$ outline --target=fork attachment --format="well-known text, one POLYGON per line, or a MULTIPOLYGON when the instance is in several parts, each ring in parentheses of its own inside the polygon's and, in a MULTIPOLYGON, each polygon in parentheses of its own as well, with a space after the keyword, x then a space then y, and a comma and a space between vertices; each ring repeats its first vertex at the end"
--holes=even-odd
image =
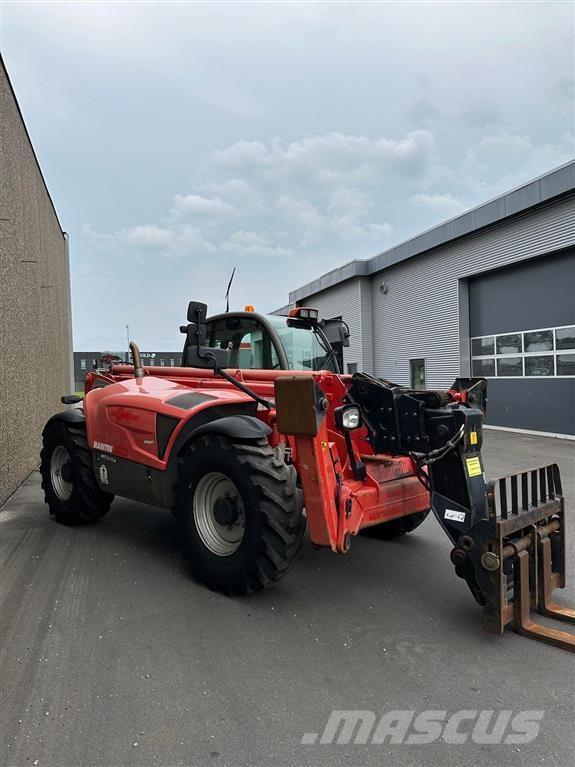
POLYGON ((486 486, 486 518, 480 519, 457 543, 451 555, 456 566, 466 560, 471 564, 484 606, 484 627, 489 631, 500 634, 508 624, 523 635, 575 653, 575 635, 535 621, 532 616, 533 609, 546 617, 575 624, 575 611, 558 605, 552 601, 553 590, 565 587, 565 545, 564 506, 559 469, 556 464, 489 481, 486 486))
POLYGON ((357 372, 348 391, 348 400, 360 407, 370 443, 376 454, 410 455, 416 475, 430 492, 430 505, 437 520, 454 545, 450 555, 457 575, 465 580, 477 602, 484 607, 484 627, 491 632, 500 633, 509 625, 522 634, 575 652, 575 635, 537 622, 531 616, 533 609, 548 617, 575 624, 575 612, 553 603, 552 592, 565 585, 565 548, 564 503, 558 466, 554 464, 491 481, 486 480, 481 451, 483 440, 483 421, 487 404, 487 380, 458 378, 448 392, 415 391, 357 372))

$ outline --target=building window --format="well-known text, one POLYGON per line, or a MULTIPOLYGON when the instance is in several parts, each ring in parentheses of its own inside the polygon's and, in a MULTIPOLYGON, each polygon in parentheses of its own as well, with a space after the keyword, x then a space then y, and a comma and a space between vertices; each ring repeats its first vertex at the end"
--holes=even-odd
POLYGON ((523 351, 522 344, 522 338, 521 334, 504 334, 496 337, 496 352, 498 355, 513 354, 521 353, 523 351))
POLYGON ((472 356, 477 357, 487 356, 495 354, 495 340, 494 336, 489 336, 491 337, 477 338, 472 339, 472 356))
POLYGON ((415 390, 425 390, 425 359, 412 359, 410 362, 411 388, 415 390))
POLYGON ((347 373, 350 374, 356 373, 358 369, 358 367, 357 363, 347 363, 347 373))
POLYGON ((80 359, 80 369, 82 370, 86 370, 86 359, 80 359))
POLYGON ((553 351, 553 330, 546 330, 544 331, 537 331, 525 333, 523 335, 525 352, 542 352, 553 351))
POLYGON ((555 374, 554 367, 554 355, 533 355, 525 357, 525 376, 552 376, 555 374))
POLYGON ((575 376, 575 326, 563 326, 565 327, 540 329, 514 333, 471 338, 472 375, 482 377, 506 377, 523 378, 575 376), (572 349, 573 353, 564 353, 572 349))
POLYGON ((575 326, 570 327, 555 329, 556 349, 559 350, 575 350, 575 326))
POLYGON ((556 362, 557 368, 556 375, 561 376, 565 375, 570 376, 575 376, 575 353, 573 354, 558 354, 556 357, 556 362))
POLYGON ((170 359, 170 366, 175 366, 175 361, 174 359, 170 359))
POLYGON ((497 376, 523 376, 523 359, 521 356, 515 357, 501 357, 497 359, 497 376))
POLYGON ((160 365, 163 366, 165 365, 165 361, 162 357, 160 360, 160 365))
POLYGON ((472 370, 473 376, 482 377, 490 377, 495 376, 495 358, 485 358, 481 359, 473 359, 472 370))

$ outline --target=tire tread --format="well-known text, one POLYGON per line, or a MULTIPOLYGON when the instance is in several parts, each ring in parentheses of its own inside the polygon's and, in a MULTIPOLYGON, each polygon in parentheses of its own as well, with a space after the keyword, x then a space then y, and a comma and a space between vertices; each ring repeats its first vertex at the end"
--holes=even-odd
POLYGON ((193 555, 193 547, 183 529, 184 553, 189 562, 194 575, 211 587, 231 595, 249 594, 272 586, 285 576, 294 565, 302 543, 305 526, 305 519, 302 514, 302 495, 297 491, 295 468, 274 460, 275 452, 264 439, 248 443, 231 441, 220 435, 205 436, 190 444, 180 458, 179 467, 179 477, 175 490, 175 501, 174 514, 181 525, 184 521, 190 506, 189 491, 191 472, 202 451, 209 449, 224 451, 240 464, 246 480, 251 486, 257 497, 260 520, 259 544, 255 561, 248 564, 240 574, 228 579, 219 578, 215 584, 193 555))
POLYGON ((71 425, 58 421, 49 421, 44 430, 40 469, 45 500, 49 507, 50 513, 60 523, 67 525, 78 525, 97 521, 108 512, 114 496, 101 490, 94 477, 91 452, 88 446, 85 426, 75 424, 71 425), (74 485, 71 497, 65 503, 58 499, 53 491, 50 476, 50 462, 53 449, 60 444, 64 445, 68 450, 72 459, 74 474, 74 485))

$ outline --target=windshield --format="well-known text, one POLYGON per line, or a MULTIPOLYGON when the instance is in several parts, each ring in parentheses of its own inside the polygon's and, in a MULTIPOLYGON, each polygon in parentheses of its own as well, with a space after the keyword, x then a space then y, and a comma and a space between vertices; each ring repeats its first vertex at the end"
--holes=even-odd
MULTIPOLYGON (((295 370, 329 370, 333 372, 337 372, 334 353, 328 343, 317 329, 287 325, 287 317, 269 314, 266 318, 278 334, 288 360, 289 368, 295 370)), ((272 357, 276 357, 274 349, 272 357)))

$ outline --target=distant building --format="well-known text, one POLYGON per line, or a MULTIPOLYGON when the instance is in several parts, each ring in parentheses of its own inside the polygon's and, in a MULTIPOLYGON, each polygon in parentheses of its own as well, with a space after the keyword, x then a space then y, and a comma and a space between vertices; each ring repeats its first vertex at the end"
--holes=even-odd
MULTIPOLYGON (((85 374, 107 366, 101 361, 104 355, 113 355, 118 356, 123 362, 131 362, 131 356, 128 352, 100 351, 75 351, 73 355, 75 391, 82 391, 84 384, 85 374)), ((168 352, 144 351, 140 353, 144 366, 174 367, 181 365, 181 351, 173 352, 168 352)))
POLYGON ((3 61, 0 56, 0 404, 0 506, 38 465, 42 430, 49 416, 62 408, 60 396, 70 390, 71 381, 71 314, 67 235, 63 232, 3 61))
POLYGON ((352 261, 289 293, 289 305, 276 312, 281 315, 294 305, 317 307, 324 318, 341 315, 351 328, 351 343, 343 354, 346 373, 361 371, 415 388, 447 388, 457 376, 481 376, 489 379, 488 425, 563 435, 575 435, 575 162, 571 162, 371 258, 352 261))

